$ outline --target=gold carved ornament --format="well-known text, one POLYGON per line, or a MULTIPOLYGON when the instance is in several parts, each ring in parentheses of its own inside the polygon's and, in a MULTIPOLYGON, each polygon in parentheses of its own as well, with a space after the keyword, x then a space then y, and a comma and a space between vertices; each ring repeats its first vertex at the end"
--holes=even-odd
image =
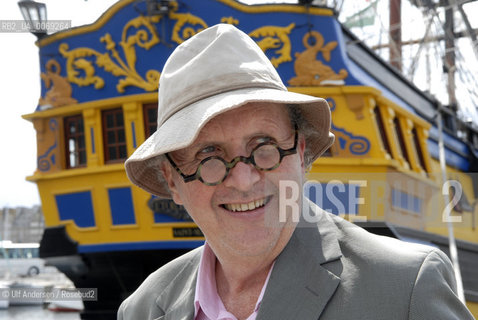
MULTIPOLYGON (((90 48, 78 48, 68 51, 69 47, 67 43, 62 43, 59 47, 59 51, 67 60, 67 72, 69 81, 80 86, 87 86, 93 84, 96 89, 100 89, 104 87, 104 80, 95 74, 95 68, 92 62, 84 58, 87 57, 96 57, 95 64, 117 77, 123 77, 118 82, 116 88, 119 93, 124 93, 127 86, 135 86, 143 89, 146 91, 156 91, 158 87, 160 72, 153 69, 147 71, 145 78, 138 74, 136 67, 136 46, 148 50, 160 42, 160 39, 155 28, 154 24, 159 22, 162 16, 156 16, 150 17, 140 16, 129 21, 123 29, 122 39, 119 44, 122 49, 125 59, 124 61, 116 48, 116 44, 109 33, 100 38, 101 42, 105 43, 106 49, 110 52, 102 53, 90 48), (132 35, 127 35, 130 28, 137 28, 137 32, 132 35), (144 27, 146 29, 138 29, 144 27)), ((179 44, 183 42, 190 37, 207 27, 206 23, 200 18, 189 14, 182 14, 176 13, 178 3, 172 2, 172 7, 168 17, 177 21, 173 29, 172 40, 179 44), (196 28, 189 26, 185 28, 185 24, 200 26, 196 28)))
POLYGON ((285 27, 269 26, 265 26, 257 29, 249 33, 250 38, 258 38, 262 37, 261 41, 257 41, 257 43, 261 49, 265 52, 270 49, 278 49, 274 51, 279 56, 270 58, 272 64, 277 68, 281 63, 291 61, 291 45, 289 37, 291 30, 295 27, 295 23, 291 23, 289 26, 285 27))
POLYGON ((147 50, 157 44, 160 40, 152 23, 156 23, 160 20, 160 16, 150 17, 146 17, 140 16, 127 23, 123 29, 122 38, 119 44, 124 54, 125 60, 122 59, 110 34, 106 33, 100 40, 109 52, 102 53, 90 48, 78 48, 68 51, 69 47, 67 43, 62 43, 59 47, 59 51, 67 60, 66 64, 67 68, 68 80, 80 86, 86 86, 94 84, 95 89, 100 89, 104 87, 104 80, 100 77, 95 75, 95 68, 90 60, 84 59, 87 57, 96 57, 95 64, 100 67, 118 77, 123 77, 118 82, 116 88, 119 93, 124 93, 126 86, 136 86, 147 91, 153 91, 157 90, 160 73, 155 70, 148 70, 145 78, 139 75, 135 68, 136 62, 136 45, 147 50), (135 34, 127 36, 129 28, 145 27, 146 30, 142 29, 138 30, 135 34), (80 69, 83 73, 83 77, 80 76, 80 69))
POLYGON ((40 97, 39 102, 40 108, 44 108, 47 106, 58 107, 70 104, 74 104, 77 103, 77 100, 71 97, 72 93, 72 89, 71 85, 66 78, 60 75, 61 71, 61 66, 56 60, 52 59, 47 62, 46 67, 46 73, 41 73, 40 77, 44 82, 46 88, 49 88, 44 97, 40 97))
MULTIPOLYGON (((253 38, 264 53, 268 50, 276 49, 275 52, 278 56, 272 57, 270 60, 276 69, 281 63, 291 61, 291 44, 289 36, 288 36, 295 26, 294 22, 285 27, 273 26, 264 26, 254 30, 248 34, 252 38, 253 38)), ((221 23, 225 23, 237 26, 240 22, 233 17, 221 17, 221 23)))
MULTIPOLYGON (((100 89, 104 87, 104 79, 95 74, 96 70, 94 64, 117 77, 122 77, 118 82, 116 88, 119 93, 124 93, 127 86, 135 86, 148 91, 156 91, 158 87, 160 72, 156 70, 148 70, 144 79, 136 70, 136 46, 148 50, 161 41, 153 24, 160 22, 162 16, 156 16, 150 17, 140 16, 129 21, 123 29, 122 39, 119 44, 123 52, 124 61, 116 48, 116 44, 108 32, 99 40, 104 43, 108 52, 102 53, 90 48, 81 47, 70 50, 67 43, 60 44, 59 51, 67 60, 67 77, 70 82, 82 86, 94 85, 95 89, 100 89), (132 28, 138 29, 135 34, 127 36, 128 32, 132 28), (94 62, 85 58, 96 57, 94 62)), ((281 63, 291 61, 291 45, 289 35, 296 24, 292 23, 288 27, 265 26, 252 31, 249 35, 253 38, 263 38, 256 42, 264 52, 270 49, 275 49, 276 56, 271 58, 272 63, 276 68, 281 63)), ((175 43, 180 44, 197 33, 209 27, 202 19, 189 13, 177 13, 178 6, 176 2, 172 2, 169 18, 177 21, 174 25, 171 38, 175 43)), ((232 17, 220 19, 224 22, 238 25, 238 20, 232 17)))
POLYGON ((341 69, 338 74, 330 67, 317 60, 317 55, 320 51, 325 61, 330 61, 331 57, 331 52, 335 49, 338 44, 337 41, 331 41, 324 45, 324 38, 318 31, 311 31, 306 33, 303 39, 303 43, 306 48, 306 50, 301 53, 296 53, 294 67, 296 77, 291 78, 288 82, 290 85, 297 86, 339 85, 344 85, 344 79, 348 76, 348 72, 344 69, 341 69), (312 44, 309 43, 310 37, 314 38, 312 44))
POLYGON ((172 20, 177 20, 173 28, 172 35, 171 39, 178 44, 180 44, 197 33, 207 28, 207 24, 200 18, 189 13, 176 13, 179 5, 175 2, 171 2, 171 10, 168 17, 172 20), (196 28, 191 27, 196 25, 196 28), (187 24, 191 26, 186 27, 187 24), (181 34, 181 29, 183 29, 181 34))

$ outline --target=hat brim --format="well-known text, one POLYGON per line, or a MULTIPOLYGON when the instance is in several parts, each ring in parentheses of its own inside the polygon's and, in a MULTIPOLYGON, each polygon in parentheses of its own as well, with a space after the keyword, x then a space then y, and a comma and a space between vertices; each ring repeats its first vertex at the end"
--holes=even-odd
POLYGON ((330 132, 330 110, 327 102, 321 98, 270 88, 244 88, 218 94, 198 101, 180 110, 174 114, 158 127, 157 131, 148 138, 129 158, 125 163, 126 173, 132 182, 148 192, 163 198, 170 198, 170 192, 159 171, 158 161, 152 161, 157 157, 166 153, 185 148, 191 145, 197 137, 200 131, 208 121, 220 114, 242 106, 251 102, 267 102, 281 104, 294 104, 299 107, 304 117, 314 128, 319 133, 313 141, 305 141, 314 161, 334 143, 334 136, 330 132))

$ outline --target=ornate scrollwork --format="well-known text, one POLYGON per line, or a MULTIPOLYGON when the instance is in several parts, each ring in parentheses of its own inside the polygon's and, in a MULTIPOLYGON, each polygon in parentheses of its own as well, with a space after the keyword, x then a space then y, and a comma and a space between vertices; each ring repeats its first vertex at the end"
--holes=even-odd
POLYGON ((330 67, 317 60, 317 53, 321 53, 325 61, 330 61, 331 57, 331 53, 337 46, 337 41, 332 41, 326 44, 325 45, 323 36, 318 31, 311 31, 306 33, 303 39, 303 43, 306 48, 304 52, 295 54, 296 59, 294 65, 294 69, 296 73, 296 77, 294 77, 288 81, 292 86, 323 85, 344 85, 344 79, 348 76, 348 72, 344 69, 341 69, 338 74, 330 67))
POLYGON ((157 70, 148 70, 144 79, 136 70, 136 45, 147 50, 161 41, 155 31, 153 24, 158 22, 161 18, 160 16, 148 17, 140 16, 127 23, 123 29, 122 38, 120 43, 125 59, 124 61, 116 48, 116 44, 109 33, 105 34, 100 40, 109 52, 105 53, 100 53, 94 49, 86 48, 78 48, 68 51, 69 47, 67 43, 62 43, 59 47, 59 51, 67 60, 67 72, 69 81, 80 86, 94 85, 96 89, 100 89, 104 87, 104 80, 95 74, 95 69, 91 61, 84 59, 88 57, 96 57, 96 65, 111 73, 116 76, 122 76, 116 87, 119 93, 124 93, 126 86, 135 86, 143 89, 147 91, 157 91, 160 74, 157 70), (136 34, 128 35, 131 28, 137 28, 136 34), (143 26, 146 29, 138 29, 143 26))
POLYGON ((222 17, 220 21, 221 21, 221 23, 229 24, 237 26, 239 24, 239 20, 235 19, 235 18, 231 16, 229 17, 222 17))
POLYGON ((49 171, 51 167, 51 165, 55 165, 56 161, 55 154, 53 151, 57 148, 57 138, 55 133, 58 129, 58 123, 56 119, 53 118, 49 120, 49 125, 50 131, 52 131, 55 137, 54 142, 43 154, 38 156, 37 160, 37 164, 38 170, 43 171, 41 172, 49 171))
MULTIPOLYGON (((137 59, 136 46, 148 50, 161 41, 154 26, 164 17, 159 15, 150 17, 140 16, 131 20, 124 26, 120 43, 116 43, 108 32, 99 39, 105 46, 107 52, 102 53, 90 48, 81 47, 70 50, 67 43, 60 44, 59 51, 67 60, 66 64, 68 81, 79 86, 85 86, 94 85, 95 89, 100 89, 104 87, 105 83, 104 79, 96 74, 95 67, 99 67, 119 78, 116 88, 119 93, 124 93, 126 87, 131 86, 139 87, 147 91, 157 91, 159 82, 160 72, 152 69, 147 71, 143 77, 137 73, 136 66, 137 59), (122 49, 122 55, 117 49, 117 44, 122 49)), ((291 61, 291 45, 289 34, 296 25, 292 23, 286 27, 266 26, 256 29, 249 34, 252 38, 256 38, 257 43, 263 51, 274 50, 275 55, 271 59, 272 64, 277 68, 281 63, 291 61)), ((177 2, 171 2, 168 18, 175 21, 170 40, 180 44, 192 36, 208 27, 204 20, 189 13, 177 13, 178 6, 177 2)), ((221 21, 237 25, 239 21, 232 17, 224 17, 221 21)))
POLYGON ((180 44, 197 33, 207 28, 207 24, 200 18, 189 13, 176 13, 179 5, 175 2, 171 2, 172 7, 168 18, 177 20, 173 28, 172 36, 172 40, 178 44, 180 44))
POLYGON ((347 131, 343 128, 339 128, 332 124, 331 128, 336 137, 336 142, 333 147, 334 153, 340 156, 349 157, 358 156, 362 156, 368 153, 370 149, 370 141, 366 137, 352 134, 352 133, 347 131))
POLYGON ((290 61, 292 60, 291 55, 291 45, 289 37, 291 30, 295 27, 295 23, 292 23, 286 27, 269 26, 265 26, 257 29, 249 33, 250 38, 262 38, 261 40, 257 41, 257 43, 261 49, 265 52, 270 49, 278 49, 274 52, 279 55, 270 59, 272 64, 277 68, 279 64, 290 61))

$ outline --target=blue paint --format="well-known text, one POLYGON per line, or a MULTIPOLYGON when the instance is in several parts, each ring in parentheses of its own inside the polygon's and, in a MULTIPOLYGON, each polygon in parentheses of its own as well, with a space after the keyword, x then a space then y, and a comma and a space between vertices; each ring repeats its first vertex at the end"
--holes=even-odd
POLYGON ((88 191, 81 192, 55 195, 56 202, 60 221, 73 220, 77 226, 82 228, 95 226, 94 210, 93 210, 91 193, 92 192, 88 191))
MULTIPOLYGON (((470 164, 469 160, 465 158, 446 148, 445 149, 445 154, 446 164, 455 168, 459 169, 463 171, 468 171, 470 164)), ((427 146, 431 157, 439 161, 439 149, 438 144, 435 140, 427 139, 427 146)))
POLYGON ((347 141, 341 137, 338 138, 339 144, 341 149, 345 149, 347 141))
POLYGON ((177 219, 165 214, 158 212, 154 212, 154 222, 156 223, 160 223, 179 222, 183 222, 183 220, 177 219))
POLYGON ((91 143, 92 150, 92 154, 95 154, 95 144, 94 129, 93 127, 90 127, 91 143))
POLYGON ((401 191, 402 190, 396 189, 392 189, 392 206, 403 209, 420 214, 422 213, 422 206, 423 200, 415 196, 401 191))
POLYGON ((307 182, 304 186, 304 195, 310 199, 313 202, 323 209, 336 215, 341 214, 351 214, 355 215, 358 214, 358 206, 360 190, 360 185, 355 184, 335 183, 329 183, 307 182))
POLYGON ((50 170, 51 166, 52 163, 54 166, 56 161, 55 154, 51 153, 57 148, 57 136, 55 132, 56 131, 58 130, 58 123, 55 118, 51 118, 49 122, 49 125, 50 131, 54 132, 55 141, 54 142, 46 151, 46 152, 39 156, 38 155, 37 162, 37 166, 40 171, 45 172, 50 170))
POLYGON ((81 253, 107 252, 116 251, 146 250, 174 249, 193 249, 198 247, 204 244, 204 240, 197 240, 193 241, 172 241, 150 242, 139 242, 119 243, 109 244, 87 245, 79 245, 78 250, 81 253))
POLYGON ((135 123, 133 122, 131 122, 132 135, 133 143, 133 148, 137 148, 136 136, 135 127, 135 123))
MULTIPOLYGON (((316 59, 332 69, 336 74, 342 69, 348 70, 348 76, 345 80, 345 85, 365 85, 378 88, 384 96, 411 113, 417 114, 413 108, 351 59, 347 56, 345 37, 338 21, 332 16, 323 16, 305 13, 277 12, 246 13, 214 0, 205 0, 201 1, 187 1, 178 8, 177 14, 190 13, 200 18, 209 26, 216 24, 224 17, 233 17, 240 22, 238 27, 248 34, 265 26, 289 27, 293 22, 295 25, 288 35, 291 49, 290 54, 292 61, 286 61, 278 65, 277 70, 286 86, 289 80, 296 76, 294 68, 294 58, 296 53, 303 53, 306 49, 303 40, 309 29, 318 31, 322 34, 325 44, 337 40, 338 45, 331 53, 331 61, 326 61, 321 53, 317 53, 316 59)), ((97 30, 91 31, 62 38, 40 47, 40 66, 42 74, 46 72, 46 64, 53 56, 60 65, 62 72, 61 76, 67 77, 67 60, 59 51, 60 45, 68 45, 68 52, 77 48, 87 47, 102 55, 108 54, 116 66, 121 68, 121 63, 112 56, 111 52, 100 39, 106 34, 110 35, 123 62, 126 62, 120 43, 124 31, 127 37, 136 35, 139 30, 145 31, 144 27, 137 28, 131 27, 127 30, 123 30, 130 21, 146 13, 146 2, 132 2, 124 5, 116 5, 117 12, 97 30)), ((171 38, 173 28, 180 27, 178 20, 165 17, 154 26, 157 30, 164 30, 160 34, 160 41, 147 50, 137 45, 134 47, 136 56, 135 65, 128 68, 136 70, 139 76, 146 80, 149 70, 162 70, 165 61, 177 45, 171 38)), ((93 84, 82 86, 72 83, 72 95, 79 103, 144 93, 149 91, 132 85, 124 87, 124 93, 118 93, 117 86, 120 81, 125 79, 124 75, 116 76, 96 64, 97 56, 89 55, 80 58, 91 63, 96 75, 104 80, 104 88, 96 89, 93 84)), ((450 136, 445 138, 445 143, 457 153, 466 156, 470 152, 463 143, 450 136)), ((368 139, 354 142, 350 147, 353 154, 360 155, 367 153, 370 146, 368 139)), ((39 171, 48 171, 53 159, 46 157, 38 160, 39 171)), ((264 53, 270 58, 277 57, 279 48, 268 48, 264 53)), ((94 131, 90 127, 92 153, 95 154, 94 131)), ((49 89, 42 81, 41 96, 45 96, 49 89)), ((133 138, 133 147, 137 147, 135 128, 132 122, 133 138)), ((336 107, 335 100, 328 98, 332 112, 336 107)), ((256 42, 272 35, 254 37, 256 42)), ((200 25, 187 25, 195 31, 200 25)), ((435 128, 431 128, 430 137, 434 137, 435 128)), ((450 160, 462 164, 468 160, 450 160)), ((79 72, 79 78, 83 78, 82 70, 75 70, 79 72)), ((148 35, 146 42, 152 38, 147 30, 148 35)), ((178 34, 182 34, 184 26, 178 34)))
POLYGON ((121 225, 136 224, 135 215, 131 191, 129 187, 123 188, 116 188, 108 189, 108 193, 111 215, 113 225, 121 225))
POLYGON ((336 127, 332 122, 331 126, 332 130, 343 133, 345 135, 350 139, 348 141, 343 138, 339 138, 340 147, 343 151, 347 146, 351 154, 358 155, 363 155, 369 152, 370 148, 370 143, 368 139, 363 136, 353 134, 349 132, 342 128, 336 127))
MULTIPOLYGON (((443 140, 446 147, 446 148, 451 150, 458 154, 459 154, 466 157, 469 153, 469 151, 468 146, 464 142, 457 139, 445 132, 443 132, 443 140)), ((435 127, 431 127, 429 131, 429 138, 438 142, 439 140, 439 133, 437 128, 435 127)))
POLYGON ((330 109, 331 112, 335 111, 336 107, 336 103, 334 99, 329 97, 325 99, 328 102, 330 109))
MULTIPOLYGON (((159 32, 160 42, 146 49, 136 45, 135 50, 136 57, 134 66, 128 66, 129 70, 125 70, 123 63, 127 65, 124 52, 120 44, 124 31, 126 36, 126 41, 137 34, 138 30, 145 32, 147 39, 142 42, 148 42, 151 38, 151 33, 142 26, 138 28, 131 26, 127 30, 123 29, 130 21, 147 13, 145 2, 132 2, 122 6, 117 4, 118 11, 98 29, 60 39, 40 47, 40 62, 41 72, 45 72, 46 63, 53 57, 60 65, 62 72, 61 76, 66 76, 66 69, 67 60, 60 52, 60 45, 68 45, 67 52, 79 48, 89 48, 95 51, 100 55, 109 55, 113 64, 118 68, 128 71, 135 70, 142 79, 147 80, 149 70, 161 71, 167 58, 178 44, 172 40, 173 28, 179 27, 179 35, 182 35, 186 27, 196 31, 203 28, 198 24, 190 24, 181 27, 179 19, 165 17, 153 26, 157 29, 165 32, 159 32), (105 34, 109 34, 118 51, 121 62, 114 57, 111 50, 107 48, 107 44, 100 40, 105 34)), ((341 33, 340 26, 333 16, 323 16, 304 13, 284 12, 258 12, 253 14, 241 11, 217 1, 209 0, 201 1, 185 1, 184 5, 179 5, 176 14, 192 14, 203 20, 208 27, 220 22, 222 17, 232 17, 241 22, 236 26, 246 33, 250 33, 266 26, 274 26, 285 28, 294 24, 288 35, 290 42, 290 56, 293 60, 296 53, 304 52, 306 48, 303 43, 304 36, 308 34, 309 28, 319 31, 322 35, 326 44, 339 39, 339 46, 332 50, 330 61, 326 61, 321 53, 317 53, 317 60, 328 66, 336 73, 348 68, 343 60, 346 56, 345 47, 341 45, 341 33)), ((115 75, 96 64, 97 56, 92 53, 80 58, 89 62, 94 69, 95 76, 102 78, 105 85, 100 89, 95 88, 94 83, 82 86, 72 83, 72 97, 77 99, 79 103, 110 98, 118 96, 117 84, 126 78, 122 72, 115 75)), ((290 79, 296 76, 293 61, 284 61, 278 65, 277 69, 286 85, 290 79)), ((148 90, 132 85, 127 85, 119 96, 123 96, 157 91, 154 89, 148 90)), ((280 47, 273 47, 266 49, 265 53, 270 59, 279 57, 283 42, 279 42, 280 47)), ((278 36, 262 33, 253 39, 258 42, 270 37, 280 40, 278 36)), ((344 80, 348 84, 360 84, 350 76, 344 80)), ((44 96, 49 89, 42 83, 41 96, 44 96)), ((84 74, 81 69, 76 69, 79 78, 84 79, 84 74)))

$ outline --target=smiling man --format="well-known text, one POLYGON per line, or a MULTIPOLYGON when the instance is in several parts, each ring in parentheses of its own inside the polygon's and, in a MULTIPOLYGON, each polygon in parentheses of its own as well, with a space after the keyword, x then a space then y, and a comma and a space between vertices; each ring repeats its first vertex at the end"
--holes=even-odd
POLYGON ((120 307, 117 319, 212 319, 258 319, 315 319, 474 319, 457 297, 450 262, 443 253, 430 247, 407 244, 391 239, 373 235, 320 209, 300 196, 297 205, 287 208, 285 218, 281 214, 287 194, 282 194, 281 181, 302 187, 306 170, 335 140, 330 131, 330 110, 324 99, 288 92, 274 68, 258 46, 247 35, 230 25, 217 25, 201 32, 177 47, 164 66, 160 81, 158 116, 158 130, 126 161, 126 171, 132 182, 151 193, 183 205, 205 235, 206 244, 158 269, 120 307), (315 217, 315 223, 301 219, 305 215, 315 217))

